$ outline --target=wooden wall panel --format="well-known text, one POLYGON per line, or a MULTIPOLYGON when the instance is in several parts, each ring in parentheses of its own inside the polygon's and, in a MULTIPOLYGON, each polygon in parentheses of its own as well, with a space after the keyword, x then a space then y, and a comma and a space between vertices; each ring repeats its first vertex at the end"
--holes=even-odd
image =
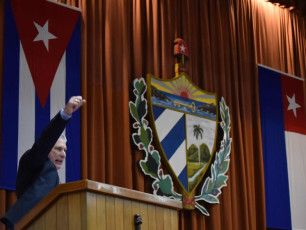
POLYGON ((171 216, 171 229, 179 229, 178 214, 179 213, 175 210, 170 210, 171 216))
POLYGON ((155 207, 156 211, 156 225, 157 229, 162 229, 164 225, 163 210, 163 208, 159 207, 155 207))
POLYGON ((34 226, 34 230, 45 230, 46 223, 45 222, 45 215, 42 215, 35 221, 34 226))
POLYGON ((48 230, 52 230, 56 229, 57 221, 57 212, 56 203, 52 205, 51 205, 47 211, 46 210, 45 216, 45 220, 46 224, 45 229, 48 230))
POLYGON ((61 230, 103 230, 112 229, 117 230, 134 229, 134 217, 136 214, 140 214, 143 222, 141 228, 145 230, 178 230, 178 215, 176 210, 173 210, 135 201, 125 200, 121 198, 114 197, 102 194, 98 194, 90 192, 82 192, 63 196, 52 205, 30 226, 25 230, 52 230, 56 229, 61 230))
POLYGON ((139 202, 135 201, 132 201, 131 206, 132 218, 131 216, 133 223, 134 221, 134 216, 135 214, 139 214, 140 210, 139 206, 139 202))
POLYGON ((106 196, 104 195, 101 195, 97 196, 97 229, 102 230, 107 230, 106 225, 106 196))
POLYGON ((80 193, 81 203, 81 229, 83 230, 87 230, 87 192, 82 192, 80 193))
POLYGON ((148 211, 149 215, 148 222, 149 230, 155 230, 159 229, 157 227, 158 220, 157 222, 156 211, 156 207, 153 205, 148 205, 148 211))
POLYGON ((128 200, 124 200, 123 204, 124 206, 124 221, 123 219, 124 226, 131 226, 133 223, 133 218, 131 218, 132 214, 132 201, 128 200))
POLYGON ((82 227, 81 220, 81 197, 80 193, 73 193, 68 196, 68 230, 81 230, 81 225, 82 227))
POLYGON ((105 205, 106 213, 106 229, 113 229, 113 228, 115 225, 115 209, 114 205, 115 203, 115 199, 114 197, 106 196, 106 207, 105 205))
POLYGON ((134 216, 135 214, 139 214, 140 212, 140 202, 136 201, 132 201, 131 206, 131 217, 129 218, 132 222, 133 226, 134 224, 134 216))
POLYGON ((122 191, 117 189, 113 195, 111 186, 105 184, 105 193, 97 192, 101 188, 100 184, 89 182, 92 187, 87 191, 81 190, 82 186, 88 186, 85 182, 71 183, 68 188, 72 191, 63 193, 57 197, 56 192, 52 193, 28 214, 28 216, 15 228, 18 230, 24 229, 29 230, 86 230, 117 230, 134 229, 134 218, 136 214, 140 214, 142 218, 142 223, 141 228, 145 230, 177 230, 179 225, 178 222, 178 215, 177 210, 181 207, 180 204, 172 200, 168 201, 163 198, 153 196, 135 191, 122 189, 122 191))
MULTIPOLYGON (((142 219, 142 223, 141 228, 144 229, 150 229, 149 226, 148 221, 149 217, 148 212, 148 204, 144 203, 140 203, 139 206, 140 204, 140 209, 139 214, 141 215, 142 219)), ((135 215, 134 213, 133 217, 135 215)))
POLYGON ((97 217, 97 194, 89 192, 87 194, 87 226, 89 230, 92 229, 96 229, 97 217))
POLYGON ((171 226, 171 217, 170 210, 168 209, 163 209, 163 216, 164 222, 163 229, 172 229, 171 226))
POLYGON ((123 199, 119 198, 115 198, 115 228, 113 229, 119 230, 123 230, 125 229, 123 225, 124 215, 124 210, 123 199))
POLYGON ((63 195, 56 203, 57 217, 57 230, 67 230, 68 228, 69 223, 68 218, 68 200, 67 195, 63 195))
POLYGON ((33 225, 31 225, 29 226, 24 230, 34 230, 34 226, 33 225))

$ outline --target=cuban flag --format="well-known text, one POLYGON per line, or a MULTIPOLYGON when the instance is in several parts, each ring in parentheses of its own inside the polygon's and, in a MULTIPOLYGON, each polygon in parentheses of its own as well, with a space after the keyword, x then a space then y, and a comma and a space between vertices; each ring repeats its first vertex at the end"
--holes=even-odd
POLYGON ((262 135, 265 183, 266 215, 267 228, 301 230, 306 228, 306 124, 306 119, 303 89, 303 79, 285 74, 260 65, 258 67, 260 98, 261 121, 262 135))
MULTIPOLYGON (((63 108, 71 96, 80 95, 80 37, 81 15, 80 10, 49 0, 6 0, 5 9, 4 53, 2 119, 1 163, 0 186, 5 189, 14 190, 19 159, 26 150, 30 148, 51 119, 63 108)), ((66 162, 59 173, 61 183, 80 179, 80 110, 72 115, 73 117, 65 131, 68 140, 66 162)))

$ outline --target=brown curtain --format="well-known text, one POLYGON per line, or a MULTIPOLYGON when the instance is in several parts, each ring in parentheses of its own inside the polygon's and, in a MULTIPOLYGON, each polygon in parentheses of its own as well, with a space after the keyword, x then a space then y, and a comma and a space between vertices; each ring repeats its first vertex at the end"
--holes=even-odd
MULTIPOLYGON (((259 102, 257 75, 257 62, 305 79, 306 75, 305 57, 306 51, 306 18, 262 0, 195 0, 191 1, 173 0, 61 0, 63 2, 82 9, 82 94, 88 102, 82 110, 82 179, 89 179, 114 185, 151 193, 151 180, 143 176, 136 164, 142 157, 142 153, 131 146, 130 133, 131 135, 129 108, 131 81, 136 78, 143 77, 149 73, 164 79, 172 78, 174 74, 173 42, 175 38, 181 37, 189 44, 190 58, 187 63, 190 78, 202 89, 216 93, 224 98, 231 111, 231 127, 232 147, 228 186, 222 189, 222 193, 219 197, 220 204, 211 205, 203 203, 210 213, 209 217, 201 215, 198 211, 180 211, 180 230, 198 229, 254 230, 266 228, 263 168, 259 102)), ((14 192, 0 191, 0 217, 16 201, 14 192)), ((3 37, 4 1, 0 1, 0 68, 3 69, 3 37)), ((2 88, 2 70, 0 76, 0 88, 2 88)), ((0 223, 0 230, 6 229, 0 223)))

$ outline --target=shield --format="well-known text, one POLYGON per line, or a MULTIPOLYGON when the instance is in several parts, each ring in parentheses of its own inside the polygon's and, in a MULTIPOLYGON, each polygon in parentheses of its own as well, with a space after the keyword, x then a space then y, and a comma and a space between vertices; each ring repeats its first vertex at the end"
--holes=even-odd
POLYGON ((200 89, 189 79, 186 73, 182 73, 175 78, 168 80, 162 80, 149 74, 147 76, 147 80, 148 90, 147 97, 149 105, 149 113, 153 126, 152 128, 154 133, 155 143, 160 151, 169 171, 170 171, 180 187, 187 195, 193 193, 196 188, 201 181, 212 159, 216 146, 218 117, 217 94, 207 92, 200 89))

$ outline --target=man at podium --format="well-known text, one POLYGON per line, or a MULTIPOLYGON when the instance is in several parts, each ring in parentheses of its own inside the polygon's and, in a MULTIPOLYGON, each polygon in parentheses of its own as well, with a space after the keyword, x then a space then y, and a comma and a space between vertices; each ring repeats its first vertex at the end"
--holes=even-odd
POLYGON ((69 122, 73 113, 87 102, 80 96, 72 96, 65 106, 50 122, 41 134, 37 141, 33 144, 32 148, 25 152, 21 158, 19 164, 16 185, 17 201, 5 215, 0 220, 9 228, 14 229, 14 225, 25 215, 42 199, 55 187, 59 184, 59 178, 57 170, 61 168, 66 156, 66 137, 62 134, 66 126, 69 122))

